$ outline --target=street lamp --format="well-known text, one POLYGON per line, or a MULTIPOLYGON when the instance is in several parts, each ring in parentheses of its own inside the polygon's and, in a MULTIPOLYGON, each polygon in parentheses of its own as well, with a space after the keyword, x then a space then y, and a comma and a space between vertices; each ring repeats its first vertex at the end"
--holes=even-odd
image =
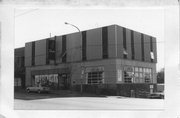
MULTIPOLYGON (((80 37, 80 41, 82 41, 82 35, 80 29, 76 26, 70 23, 66 22, 65 23, 66 25, 70 25, 74 27, 79 31, 80 37)), ((84 68, 81 64, 82 71, 81 75, 82 73, 81 78, 81 88, 80 89, 82 90, 80 90, 82 94, 83 89, 82 84, 82 80, 84 76, 84 68)), ((82 55, 82 53, 80 54, 82 55)), ((82 57, 83 56, 81 56, 81 57, 82 57)))

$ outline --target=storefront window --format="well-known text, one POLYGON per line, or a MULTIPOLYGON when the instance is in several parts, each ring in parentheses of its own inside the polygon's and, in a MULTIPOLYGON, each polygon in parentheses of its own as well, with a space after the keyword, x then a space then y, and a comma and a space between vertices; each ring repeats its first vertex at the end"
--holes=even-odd
POLYGON ((86 83, 89 84, 99 84, 104 83, 104 67, 100 66, 96 66, 98 67, 89 67, 85 68, 85 72, 84 72, 86 75, 86 83))
POLYGON ((127 83, 150 83, 152 79, 152 69, 150 68, 137 67, 125 66, 124 69, 124 82, 127 83))
POLYGON ((139 72, 142 72, 142 68, 139 68, 139 72))
POLYGON ((135 67, 135 72, 138 72, 139 71, 138 67, 135 67))
POLYGON ((143 72, 145 73, 146 72, 146 68, 143 68, 143 72))
POLYGON ((100 71, 98 72, 90 72, 86 73, 88 74, 88 79, 87 83, 90 84, 100 84, 104 82, 104 77, 103 76, 104 72, 100 71))
POLYGON ((124 82, 127 83, 133 83, 134 69, 133 67, 127 66, 125 67, 124 68, 124 82))
POLYGON ((58 74, 51 74, 49 75, 35 75, 35 85, 37 85, 41 84, 43 86, 48 86, 52 88, 57 88, 58 84, 58 74))

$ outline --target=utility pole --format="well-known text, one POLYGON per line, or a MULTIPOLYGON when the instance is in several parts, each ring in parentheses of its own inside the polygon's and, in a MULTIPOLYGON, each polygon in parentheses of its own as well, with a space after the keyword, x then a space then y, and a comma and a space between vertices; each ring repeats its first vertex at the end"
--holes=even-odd
MULTIPOLYGON (((81 64, 81 70, 83 71, 81 72, 80 91, 82 95, 82 92, 83 92, 83 79, 84 79, 84 73, 85 73, 85 69, 84 69, 84 66, 81 64)), ((79 34, 80 34, 80 41, 82 41, 82 35, 80 29, 78 27, 72 24, 65 22, 66 25, 70 25, 74 27, 79 31, 79 34)), ((82 48, 80 48, 81 50, 82 51, 82 48)), ((81 55, 82 55, 82 52, 81 52, 81 55)), ((82 56, 81 56, 82 57, 82 56)))

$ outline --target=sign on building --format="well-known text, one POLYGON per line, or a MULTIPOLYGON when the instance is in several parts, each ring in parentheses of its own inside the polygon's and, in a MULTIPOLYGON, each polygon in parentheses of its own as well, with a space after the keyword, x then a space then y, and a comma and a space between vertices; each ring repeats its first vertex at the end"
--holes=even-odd
POLYGON ((118 81, 122 81, 122 70, 118 69, 117 71, 118 81))

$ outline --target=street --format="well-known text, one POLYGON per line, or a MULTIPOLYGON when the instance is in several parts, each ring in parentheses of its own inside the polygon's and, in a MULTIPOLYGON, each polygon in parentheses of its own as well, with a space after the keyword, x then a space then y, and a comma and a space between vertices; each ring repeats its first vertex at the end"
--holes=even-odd
POLYGON ((67 97, 57 96, 52 97, 52 95, 44 94, 38 95, 40 94, 33 93, 29 95, 28 94, 28 99, 20 99, 15 98, 14 103, 14 109, 19 110, 21 109, 26 110, 72 110, 97 110, 119 109, 123 109, 128 110, 132 109, 139 110, 137 109, 150 110, 148 109, 162 110, 164 105, 164 100, 162 99, 148 99, 136 98, 132 98, 117 96, 87 96, 89 97, 81 96, 71 96, 67 97), (35 99, 29 99, 30 98, 37 98, 35 99))

